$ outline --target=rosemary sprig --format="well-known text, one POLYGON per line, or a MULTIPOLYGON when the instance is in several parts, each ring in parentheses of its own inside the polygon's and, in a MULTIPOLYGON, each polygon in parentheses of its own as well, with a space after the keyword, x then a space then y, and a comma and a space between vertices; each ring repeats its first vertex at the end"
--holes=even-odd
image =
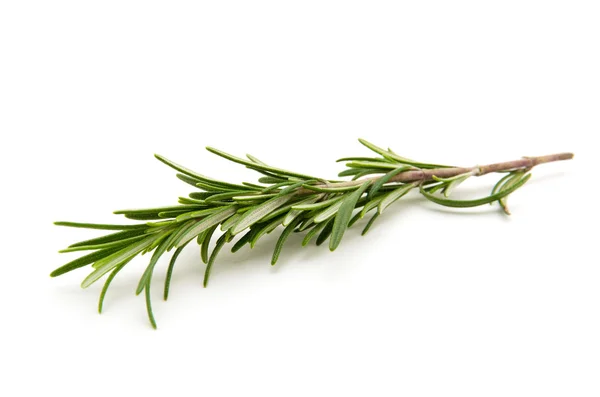
POLYGON ((150 300, 151 281, 155 266, 162 255, 175 249, 168 267, 163 298, 167 299, 173 270, 177 258, 185 246, 194 240, 201 246, 201 260, 207 264, 204 279, 204 287, 208 282, 211 269, 220 250, 240 235, 230 251, 235 252, 248 243, 252 248, 261 237, 275 230, 280 224, 284 227, 276 244, 271 264, 275 266, 287 237, 293 232, 307 232, 302 244, 307 245, 315 236, 317 246, 328 240, 331 252, 339 246, 347 229, 372 210, 376 210, 363 231, 364 235, 386 208, 415 188, 427 199, 439 205, 462 208, 478 206, 498 202, 504 211, 509 214, 506 200, 509 195, 524 185, 531 177, 530 170, 539 164, 572 159, 574 154, 566 153, 537 157, 527 157, 513 161, 465 168, 414 161, 360 139, 361 143, 375 153, 377 157, 349 157, 338 160, 346 162, 346 168, 338 176, 353 176, 351 181, 327 180, 270 166, 250 155, 245 159, 208 147, 210 152, 260 173, 259 184, 247 183, 237 184, 213 179, 197 173, 158 155, 157 159, 179 172, 176 177, 198 189, 186 197, 179 198, 179 205, 155 208, 114 211, 128 218, 144 222, 132 225, 55 222, 60 226, 107 230, 114 231, 106 235, 74 244, 59 252, 87 251, 91 252, 60 267, 50 274, 54 277, 91 264, 92 272, 81 282, 84 289, 108 274, 100 296, 98 310, 102 310, 103 301, 111 281, 123 267, 139 254, 154 252, 137 286, 136 294, 145 293, 149 322, 156 328, 150 300), (473 200, 455 200, 450 198, 452 191, 467 179, 490 173, 505 173, 488 196, 473 200), (219 226, 222 233, 210 255, 208 248, 213 235, 219 226))

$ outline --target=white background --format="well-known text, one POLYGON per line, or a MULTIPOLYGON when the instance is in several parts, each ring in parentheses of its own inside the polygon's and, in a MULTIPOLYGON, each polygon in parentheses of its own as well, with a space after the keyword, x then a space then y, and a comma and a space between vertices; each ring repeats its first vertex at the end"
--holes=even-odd
MULTIPOLYGON (((597 256, 598 195, 593 168, 599 145, 592 143, 600 129, 600 14, 597 1, 428 1, 408 2, 302 1, 131 2, 3 1, 0 6, 0 118, 3 222, 0 352, 2 395, 104 396, 109 395, 244 395, 569 396, 600 396, 600 273, 597 256), (207 175, 239 182, 256 176, 203 150, 208 144, 242 156, 246 151, 274 165, 332 178, 343 168, 333 160, 343 156, 368 154, 356 138, 362 137, 418 160, 472 165, 564 151, 576 152, 576 160, 535 168, 531 182, 508 200, 514 215, 506 218, 497 206, 461 211, 434 206, 416 194, 405 197, 387 211, 364 238, 353 228, 334 254, 325 247, 300 247, 300 235, 289 240, 276 268, 268 264, 276 237, 272 234, 251 251, 224 252, 215 265, 209 288, 200 287, 204 268, 194 247, 184 252, 175 270, 169 303, 160 299, 166 261, 159 262, 153 284, 154 306, 159 328, 154 332, 147 322, 143 297, 133 293, 148 258, 134 261, 112 283, 102 316, 95 311, 101 282, 84 291, 78 287, 88 268, 51 280, 49 272, 72 258, 56 251, 95 234, 52 226, 54 220, 119 222, 112 210, 172 204, 191 190, 151 156, 157 152, 207 175)), ((495 179, 486 177, 463 185, 458 198, 486 195, 495 179)))

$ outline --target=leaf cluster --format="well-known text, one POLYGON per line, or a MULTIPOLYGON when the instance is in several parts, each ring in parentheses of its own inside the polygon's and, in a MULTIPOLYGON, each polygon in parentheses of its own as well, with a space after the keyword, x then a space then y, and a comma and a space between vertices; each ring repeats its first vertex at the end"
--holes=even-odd
POLYGON ((498 201, 507 213, 506 197, 524 184, 531 175, 521 170, 510 172, 497 183, 490 196, 482 199, 466 201, 453 200, 448 197, 457 186, 475 174, 469 173, 446 179, 436 177, 426 181, 396 182, 393 177, 407 171, 447 168, 451 166, 418 162, 398 155, 390 149, 383 149, 364 140, 359 141, 373 152, 376 157, 349 157, 338 160, 346 163, 346 168, 339 176, 351 176, 356 183, 328 180, 271 166, 251 155, 242 158, 208 147, 210 152, 260 173, 257 183, 232 183, 211 178, 195 172, 158 155, 157 159, 177 171, 177 178, 195 188, 187 197, 180 197, 177 205, 154 208, 119 210, 114 213, 142 223, 132 224, 96 224, 57 221, 55 225, 112 231, 102 236, 74 244, 59 252, 90 251, 50 273, 53 277, 90 265, 92 270, 81 284, 84 289, 107 275, 98 304, 98 311, 102 311, 104 298, 111 283, 120 270, 138 255, 150 254, 150 259, 136 287, 136 294, 144 292, 148 316, 152 326, 156 327, 150 296, 152 276, 160 258, 173 250, 166 272, 163 297, 168 298, 171 279, 178 256, 187 245, 193 242, 200 246, 201 259, 206 265, 203 283, 206 287, 217 256, 226 244, 232 244, 231 251, 236 252, 245 246, 254 247, 261 238, 279 228, 283 227, 275 246, 271 261, 275 265, 286 241, 292 233, 304 233, 303 247, 314 240, 318 246, 328 241, 330 251, 337 249, 347 230, 368 214, 372 213, 361 234, 365 235, 382 212, 414 188, 419 188, 421 194, 434 203, 452 207, 470 207, 498 201), (216 240, 211 252, 210 246, 216 240))

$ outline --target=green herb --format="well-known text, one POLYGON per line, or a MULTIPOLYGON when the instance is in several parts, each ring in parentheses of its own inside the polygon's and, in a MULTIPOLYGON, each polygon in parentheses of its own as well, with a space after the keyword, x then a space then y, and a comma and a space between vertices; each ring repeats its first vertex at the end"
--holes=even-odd
POLYGON ((457 167, 411 160, 361 139, 361 143, 375 153, 376 157, 347 157, 337 161, 346 161, 346 168, 338 176, 352 176, 352 181, 327 180, 271 166, 248 154, 246 159, 234 156, 213 148, 206 148, 213 153, 260 173, 257 184, 247 182, 233 183, 217 180, 204 176, 157 155, 157 159, 179 172, 176 177, 198 190, 178 199, 180 204, 146 209, 121 210, 114 213, 143 222, 129 225, 62 222, 54 223, 60 226, 117 231, 73 244, 59 252, 93 251, 58 268, 51 273, 52 278, 91 264, 92 271, 81 284, 85 288, 108 274, 99 301, 98 310, 102 311, 103 302, 109 286, 119 271, 138 255, 153 252, 149 263, 142 275, 136 290, 137 295, 145 292, 148 317, 152 326, 156 327, 150 299, 151 282, 155 267, 164 254, 176 247, 168 266, 164 289, 164 300, 168 297, 172 273, 176 260, 186 245, 194 239, 200 247, 201 257, 206 266, 204 282, 206 288, 212 266, 221 248, 236 239, 231 251, 236 252, 247 244, 252 248, 260 238, 282 226, 281 233, 274 250, 271 263, 275 266, 285 242, 292 233, 306 232, 302 245, 306 245, 316 237, 316 244, 320 245, 328 239, 331 252, 338 248, 347 230, 371 210, 378 208, 364 228, 362 234, 366 233, 385 209, 415 188, 427 199, 439 205, 460 208, 478 206, 498 202, 505 213, 509 214, 506 202, 508 196, 524 185, 532 175, 528 172, 538 164, 573 159, 573 154, 566 153, 537 157, 528 157, 508 162, 472 167, 457 167), (453 190, 468 179, 491 173, 505 174, 495 185, 490 196, 472 200, 457 200, 449 198, 453 190), (222 232, 210 254, 209 249, 211 237, 219 228, 222 232))

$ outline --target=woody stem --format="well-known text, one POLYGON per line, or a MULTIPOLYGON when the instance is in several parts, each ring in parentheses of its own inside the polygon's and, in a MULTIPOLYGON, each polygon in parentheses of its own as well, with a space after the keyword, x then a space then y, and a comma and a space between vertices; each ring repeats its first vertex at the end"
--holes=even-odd
MULTIPOLYGON (((526 157, 516 160, 479 166, 426 169, 411 170, 399 173, 389 180, 390 183, 397 182, 407 183, 410 182, 423 181, 423 182, 432 180, 434 176, 441 178, 448 178, 471 172, 475 176, 479 176, 494 172, 511 171, 520 169, 527 170, 541 164, 553 162, 573 159, 574 155, 571 153, 559 153, 555 154, 535 157, 526 157)), ((375 181, 382 177, 378 176, 359 180, 318 185, 324 187, 345 187, 361 185, 367 181, 375 181)), ((313 190, 303 188, 298 191, 299 194, 313 194, 313 190)))

